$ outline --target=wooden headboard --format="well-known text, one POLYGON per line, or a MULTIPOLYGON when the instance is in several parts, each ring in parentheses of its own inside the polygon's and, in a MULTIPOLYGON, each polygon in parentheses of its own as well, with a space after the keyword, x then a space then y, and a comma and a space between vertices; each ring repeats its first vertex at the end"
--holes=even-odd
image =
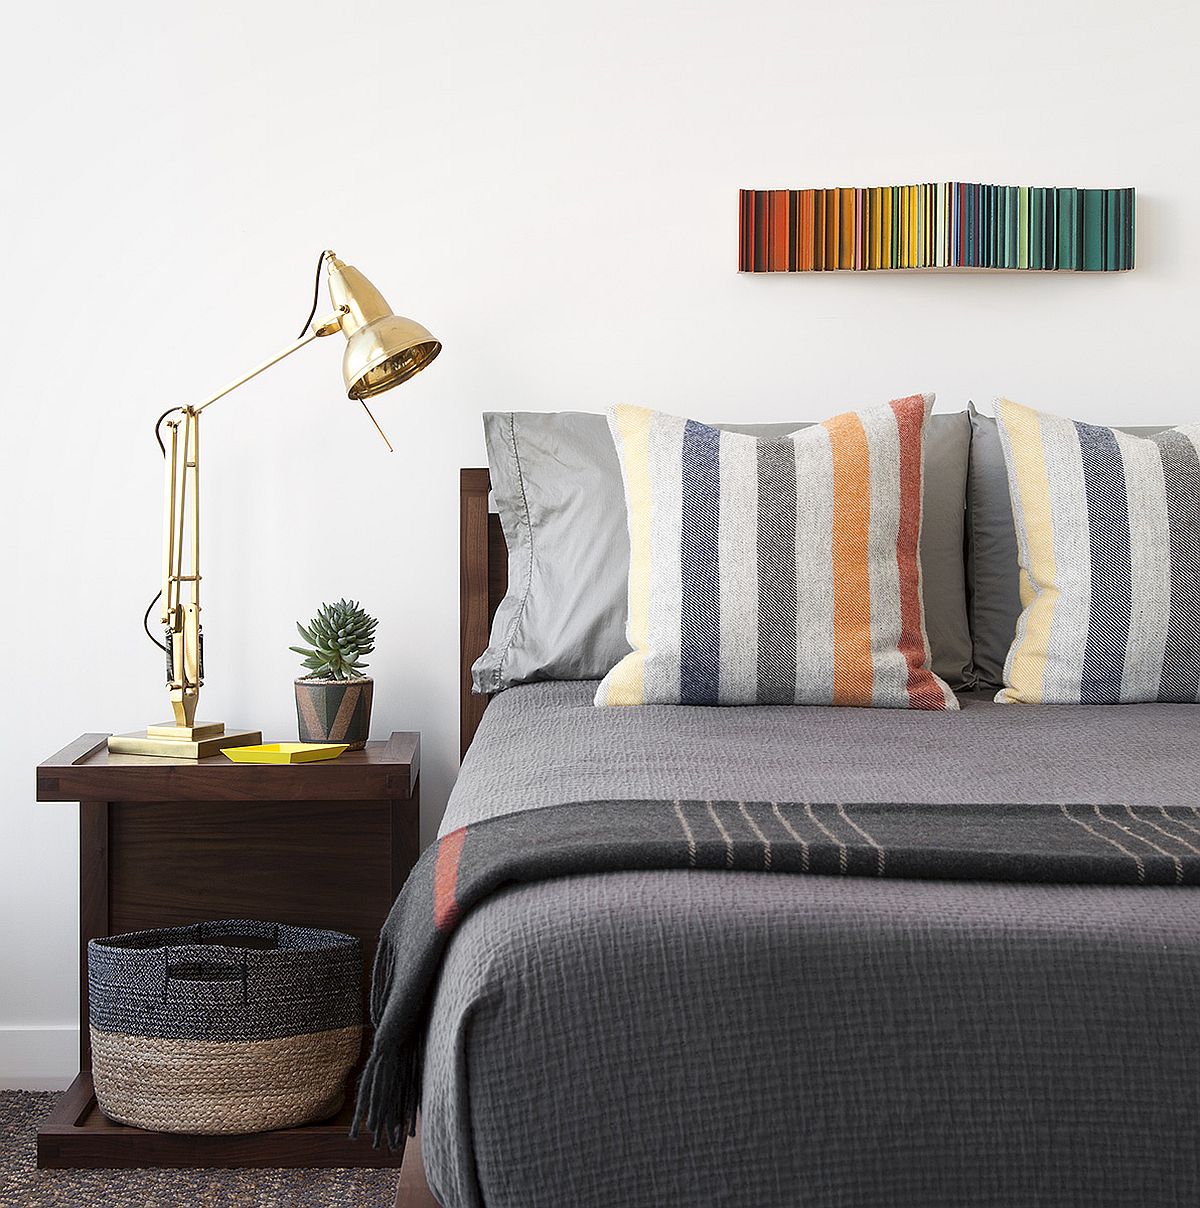
POLYGON ((471 693, 471 666, 487 647, 492 619, 507 589, 508 571, 508 552, 499 517, 488 510, 490 477, 487 468, 460 469, 460 758, 466 754, 490 698, 471 693))

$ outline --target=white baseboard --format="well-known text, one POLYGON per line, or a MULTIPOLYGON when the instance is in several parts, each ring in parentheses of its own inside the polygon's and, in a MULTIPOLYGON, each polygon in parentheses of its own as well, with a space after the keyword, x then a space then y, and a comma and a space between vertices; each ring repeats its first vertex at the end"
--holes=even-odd
POLYGON ((78 1071, 79 1028, 65 1025, 26 1027, 0 1026, 0 1089, 61 1090, 68 1086, 78 1071))

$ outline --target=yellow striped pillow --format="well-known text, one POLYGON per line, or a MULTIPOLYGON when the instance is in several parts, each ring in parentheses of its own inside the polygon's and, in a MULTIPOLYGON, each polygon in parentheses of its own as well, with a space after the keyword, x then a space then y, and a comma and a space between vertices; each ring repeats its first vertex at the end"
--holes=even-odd
POLYGON ((1200 424, 1164 431, 1148 438, 1059 418, 1001 399, 996 404, 997 421, 1008 474, 1017 537, 1022 611, 1004 669, 1004 687, 996 697, 1000 702, 1105 704, 1150 701, 1196 703, 1200 695, 1200 424))

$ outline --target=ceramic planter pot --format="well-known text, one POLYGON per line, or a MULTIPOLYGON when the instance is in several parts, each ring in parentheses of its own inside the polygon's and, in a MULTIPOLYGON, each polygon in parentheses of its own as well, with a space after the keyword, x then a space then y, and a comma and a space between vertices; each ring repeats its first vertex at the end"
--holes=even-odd
POLYGON ((373 692, 373 680, 369 678, 353 680, 313 679, 297 678, 295 685, 299 737, 302 742, 349 743, 349 750, 361 750, 368 739, 373 692))

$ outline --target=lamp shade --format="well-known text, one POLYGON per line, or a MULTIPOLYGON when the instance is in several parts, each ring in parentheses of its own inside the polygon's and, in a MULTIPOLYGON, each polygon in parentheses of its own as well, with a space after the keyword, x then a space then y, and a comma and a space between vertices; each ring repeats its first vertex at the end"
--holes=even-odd
POLYGON ((343 358, 343 376, 349 398, 361 400, 375 395, 403 382, 421 370, 439 354, 442 345, 425 327, 410 319, 393 314, 371 322, 352 333, 348 338, 343 358))
POLYGON ((330 254, 328 261, 328 278, 330 298, 334 306, 342 311, 341 328, 347 339, 343 360, 343 375, 348 397, 360 401, 383 392, 407 380, 431 362, 441 350, 441 344, 425 327, 410 319, 395 315, 384 298, 359 271, 330 254))

